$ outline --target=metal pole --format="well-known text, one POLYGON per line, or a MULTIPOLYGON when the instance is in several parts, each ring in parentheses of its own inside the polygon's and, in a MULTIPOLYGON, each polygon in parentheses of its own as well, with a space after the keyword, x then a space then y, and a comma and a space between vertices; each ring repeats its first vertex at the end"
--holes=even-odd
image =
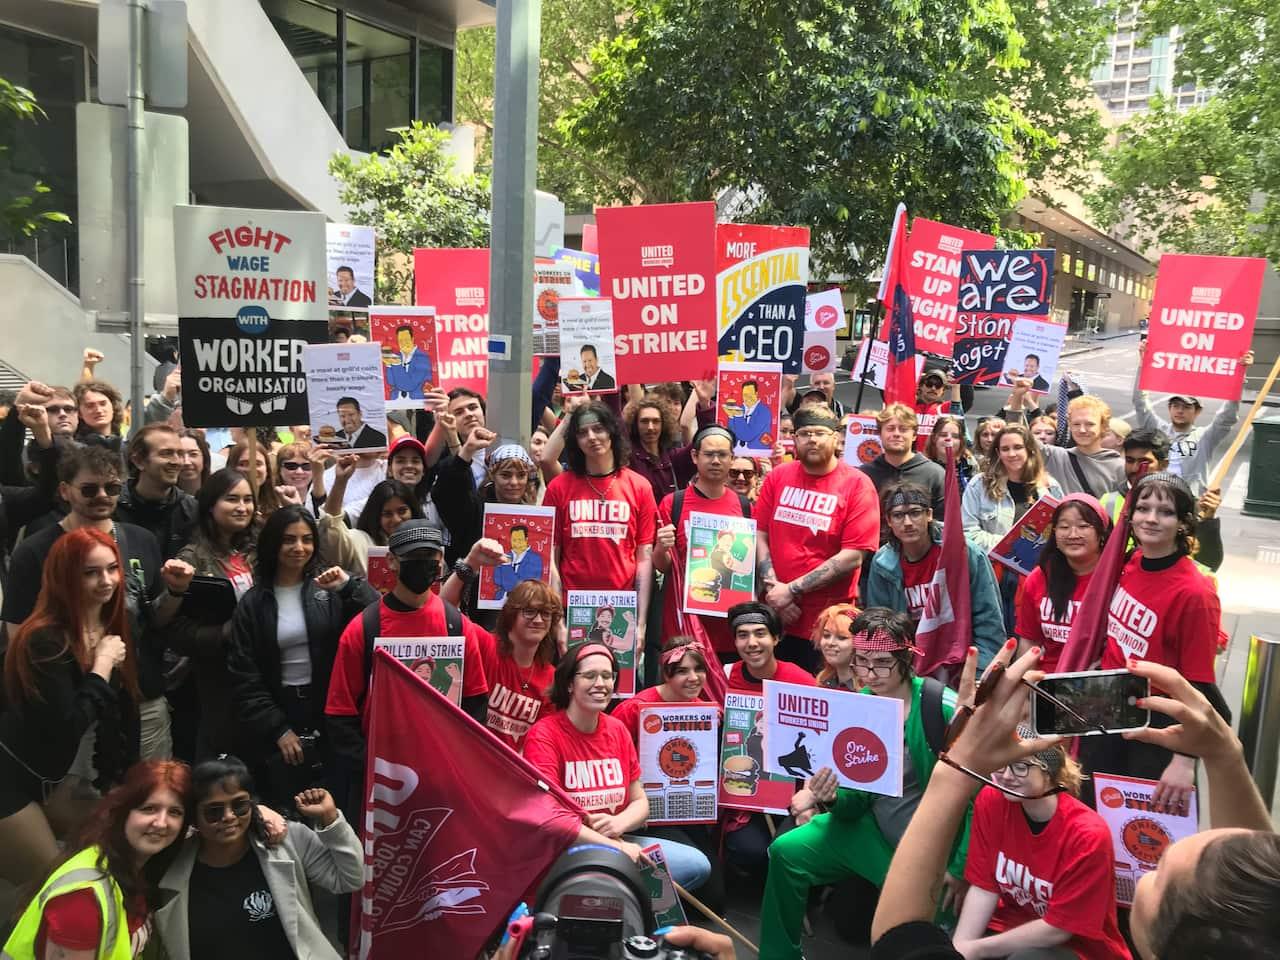
POLYGON ((490 334, 511 337, 507 356, 489 360, 488 426, 500 436, 524 442, 531 432, 531 358, 528 332, 531 324, 534 241, 536 149, 541 0, 498 0, 497 11, 491 231, 490 302, 490 334))
POLYGON ((1239 734, 1247 764, 1268 808, 1272 805, 1280 756, 1280 640, 1268 637, 1252 636, 1246 670, 1239 728, 1239 734))
POLYGON ((127 223, 126 258, 128 309, 130 319, 131 429, 135 431, 145 424, 145 393, 143 380, 146 367, 144 320, 145 293, 143 276, 142 159, 145 142, 145 101, 143 67, 143 52, 145 48, 145 0, 128 0, 129 20, 129 51, 126 130, 126 211, 127 223))

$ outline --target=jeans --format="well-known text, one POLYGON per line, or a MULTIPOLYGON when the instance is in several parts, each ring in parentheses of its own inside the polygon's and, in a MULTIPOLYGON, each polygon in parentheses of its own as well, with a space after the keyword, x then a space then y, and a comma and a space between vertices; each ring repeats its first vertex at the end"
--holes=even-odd
POLYGON ((140 760, 161 760, 170 759, 173 755, 173 744, 169 705, 164 695, 154 699, 141 701, 139 705, 140 733, 140 760))
POLYGON ((656 844, 660 846, 670 874, 674 882, 689 891, 693 891, 706 882, 711 872, 711 865, 706 855, 693 846, 642 835, 625 835, 624 840, 637 844, 643 848, 656 844))

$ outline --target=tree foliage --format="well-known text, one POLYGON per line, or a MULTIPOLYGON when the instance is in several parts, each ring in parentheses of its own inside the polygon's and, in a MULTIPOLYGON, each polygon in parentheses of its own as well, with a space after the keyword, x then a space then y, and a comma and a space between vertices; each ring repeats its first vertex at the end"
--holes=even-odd
POLYGON ((340 199, 349 209, 352 224, 374 226, 377 234, 378 273, 376 303, 409 303, 412 286, 412 251, 418 247, 486 247, 489 242, 490 186, 487 177, 459 174, 445 149, 451 138, 443 131, 417 122, 400 133, 400 141, 386 155, 369 155, 357 161, 344 152, 332 156, 328 169, 341 185, 340 199))
POLYGON ((46 116, 32 91, 0 78, 0 241, 13 242, 34 236, 55 224, 71 224, 67 214, 51 209, 51 188, 14 161, 14 147, 22 126, 42 120, 46 116))

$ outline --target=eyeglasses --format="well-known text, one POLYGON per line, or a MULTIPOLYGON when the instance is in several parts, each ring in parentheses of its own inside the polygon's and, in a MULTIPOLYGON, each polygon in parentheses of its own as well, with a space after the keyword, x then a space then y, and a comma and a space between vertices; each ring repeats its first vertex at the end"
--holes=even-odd
POLYGON ((795 432, 794 436, 796 440, 815 441, 823 440, 834 435, 834 431, 823 428, 813 428, 811 429, 803 429, 795 432))
POLYGON ((85 483, 79 484, 76 488, 81 496, 87 499, 97 496, 100 490, 105 493, 108 497, 116 497, 120 495, 123 489, 123 485, 119 482, 108 482, 106 483, 85 483))
POLYGON ((896 668, 897 663, 881 664, 855 658, 853 665, 854 670, 861 673, 869 673, 875 676, 883 678, 890 676, 896 668))
POLYGON ((895 523, 899 523, 907 519, 914 521, 918 521, 924 517, 927 511, 924 507, 914 507, 903 510, 893 510, 888 513, 888 521, 895 523))
POLYGON ((722 460, 731 459, 733 455, 732 451, 698 451, 699 456, 712 460, 722 460))
POLYGON ((285 461, 281 463, 282 470, 301 471, 306 471, 310 472, 312 469, 312 463, 305 461, 285 461))
POLYGON ((1027 761, 1014 761, 1005 767, 992 772, 994 773, 1006 772, 1019 779, 1025 779, 1029 774, 1033 766, 1042 769, 1046 769, 1043 765, 1027 761))
POLYGON ((730 468, 729 473, 729 477, 734 478, 751 479, 756 475, 754 469, 736 469, 730 468))
POLYGON ((552 611, 547 610, 540 608, 527 607, 519 609, 523 618, 530 621, 541 619, 549 621, 554 615, 552 611))
POLYGON ((201 816, 206 823, 217 824, 223 820, 229 807, 233 815, 238 818, 248 815, 252 809, 253 805, 252 798, 242 797, 234 800, 229 803, 223 802, 215 802, 206 804, 201 807, 201 816))
POLYGON ((595 671, 579 672, 574 675, 585 680, 590 684, 594 684, 597 680, 601 680, 607 683, 612 683, 616 680, 618 675, 614 672, 604 671, 599 672, 595 671))

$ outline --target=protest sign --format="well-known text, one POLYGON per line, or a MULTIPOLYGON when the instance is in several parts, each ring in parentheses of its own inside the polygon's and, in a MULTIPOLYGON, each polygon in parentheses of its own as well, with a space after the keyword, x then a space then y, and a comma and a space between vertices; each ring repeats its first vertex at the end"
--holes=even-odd
POLYGON ((836 287, 808 294, 805 303, 805 332, 827 332, 836 333, 845 322, 843 300, 840 288, 836 287))
POLYGON ((720 756, 720 784, 718 802, 719 807, 786 815, 795 790, 795 778, 766 772, 764 757, 764 696, 730 691, 725 695, 720 756))
POLYGON ((325 219, 323 213, 245 209, 228 207, 175 205, 174 209, 174 233, 179 317, 237 317, 279 320, 327 320, 327 302, 325 276, 325 219))
POLYGON ((374 649, 383 649, 427 682, 456 705, 460 707, 463 688, 465 641, 459 637, 387 638, 379 637, 374 640, 374 649))
POLYGON ((329 338, 330 342, 336 342, 339 333, 344 332, 347 337, 356 336, 362 336, 367 340, 372 339, 368 310, 355 310, 344 308, 332 308, 328 310, 329 338))
POLYGON ((373 227, 344 224, 326 223, 326 254, 327 298, 329 305, 368 309, 372 305, 375 288, 375 258, 376 254, 375 231, 373 227))
POLYGON ((1117 902, 1123 906, 1132 905, 1134 892, 1141 876, 1155 869, 1163 855, 1173 843, 1198 832, 1197 792, 1193 791, 1182 815, 1158 812, 1150 800, 1158 782, 1104 773, 1094 773, 1092 777, 1096 800, 1096 809, 1110 830, 1113 842, 1117 902))
POLYGON ((1060 502, 1054 498, 1046 496, 1035 502, 1000 541, 988 551, 989 560, 1002 564, 1023 576, 1029 575, 1038 563, 1040 553, 1050 534, 1053 511, 1060 502))
POLYGON ((1028 319, 1014 320, 1012 335, 1005 356, 1005 362, 1002 375, 1006 384, 1013 385, 1016 379, 1022 378, 1032 380, 1031 391, 1037 393, 1048 393, 1054 383, 1059 358, 1067 330, 1066 325, 1054 322, 1028 319))
MULTIPOLYGON (((852 373, 853 380, 863 379, 868 383, 881 390, 885 389, 888 361, 888 346, 885 341, 865 336, 860 342, 852 373)), ((925 360, 924 355, 918 352, 915 357, 917 379, 922 372, 925 360)))
POLYGON ((785 373, 800 374, 805 322, 809 245, 809 228, 723 223, 716 225, 717 307, 718 353, 722 359, 745 362, 781 363, 785 373))
POLYGON ((601 291, 599 258, 596 254, 567 248, 556 248, 552 253, 553 260, 557 263, 568 267, 573 270, 576 295, 585 296, 599 296, 601 291))
POLYGON ((948 357, 952 356, 954 331, 956 327, 958 286, 962 250, 991 250, 996 243, 993 236, 918 217, 912 222, 908 243, 907 289, 911 300, 917 350, 948 357))
POLYGON ((612 300, 605 298, 566 298, 559 300, 561 379, 564 392, 579 392, 584 389, 593 394, 616 393, 618 384, 617 361, 614 350, 614 317, 612 300))
POLYGON ((397 578, 396 573, 391 570, 388 560, 388 548, 384 546, 369 545, 366 563, 366 581, 382 594, 386 594, 394 588, 397 578))
POLYGON ((566 604, 567 648, 572 649, 584 643, 603 643, 614 652, 619 674, 614 691, 615 697, 624 698, 633 696, 637 690, 636 678, 638 663, 636 597, 636 591, 568 591, 566 604))
POLYGON ((717 390, 717 422, 732 431, 737 441, 733 450, 740 455, 769 456, 778 436, 782 383, 782 367, 778 364, 734 363, 722 361, 718 369, 717 390))
POLYGON ((638 747, 642 784, 649 802, 648 824, 716 822, 717 817, 716 802, 719 735, 719 708, 714 704, 687 703, 683 704, 657 704, 640 708, 638 747))
POLYGON ((828 331, 806 331, 804 335, 801 374, 834 373, 837 366, 836 335, 834 330, 828 331))
POLYGON ((432 306, 436 309, 437 381, 487 395, 489 344, 489 251, 485 249, 420 249, 414 249, 415 303, 421 306, 432 306))
POLYGON ((603 295, 614 300, 615 345, 620 383, 638 383, 710 379, 716 370, 715 204, 711 202, 596 208, 603 295))
POLYGON ((308 387, 307 396, 313 444, 338 448, 343 452, 361 452, 387 450, 387 440, 381 352, 379 343, 356 343, 313 345, 304 348, 303 357, 308 387))
POLYGON ((310 344, 324 344, 328 339, 324 321, 289 322, 257 317, 243 317, 234 319, 186 318, 179 319, 179 360, 183 402, 183 423, 189 427, 256 426, 304 422, 307 415, 307 384, 303 359, 304 349, 310 344))
POLYGON ((957 322, 954 344, 953 376, 956 382, 978 386, 994 386, 999 384, 1006 366, 1005 360, 1016 320, 1021 318, 1046 319, 1052 308, 1055 250, 965 250, 961 257, 957 322))
POLYGON ((849 694, 843 690, 804 686, 768 680, 763 683, 765 702, 765 768, 770 772, 803 779, 828 766, 835 772, 841 786, 889 796, 902 796, 904 726, 901 703, 893 698, 849 694))
POLYGON ((752 519, 697 512, 687 514, 687 551, 684 584, 683 610, 688 613, 727 618, 729 608, 735 604, 752 600, 755 596, 756 521, 752 519))
POLYGON ((438 387, 445 390, 451 388, 436 381, 437 355, 434 307, 375 307, 370 310, 370 338, 380 345, 386 409, 422 410, 426 391, 438 387))
POLYGON ((577 289, 572 268, 568 263, 538 260, 534 267, 534 308, 532 320, 532 351, 535 356, 556 356, 560 351, 559 302, 560 298, 575 296, 577 289))
POLYGON ((1241 358, 1250 349, 1267 261, 1259 258, 1177 255, 1167 254, 1161 257, 1150 315, 1149 336, 1140 377, 1141 389, 1232 401, 1240 400, 1245 373, 1241 358))
POLYGON ((502 565, 481 567, 477 603, 478 608, 497 610, 503 607, 508 593, 522 580, 549 581, 553 545, 555 508, 523 505, 511 506, 487 502, 484 507, 482 536, 498 541, 507 552, 502 565))
POLYGON ((874 416, 855 415, 847 418, 846 437, 843 459, 855 467, 871 462, 884 452, 878 433, 878 425, 874 416))
POLYGON ((652 844, 642 850, 650 862, 639 867, 649 895, 654 916, 656 930, 687 924, 687 918, 671 877, 660 844, 652 844))

